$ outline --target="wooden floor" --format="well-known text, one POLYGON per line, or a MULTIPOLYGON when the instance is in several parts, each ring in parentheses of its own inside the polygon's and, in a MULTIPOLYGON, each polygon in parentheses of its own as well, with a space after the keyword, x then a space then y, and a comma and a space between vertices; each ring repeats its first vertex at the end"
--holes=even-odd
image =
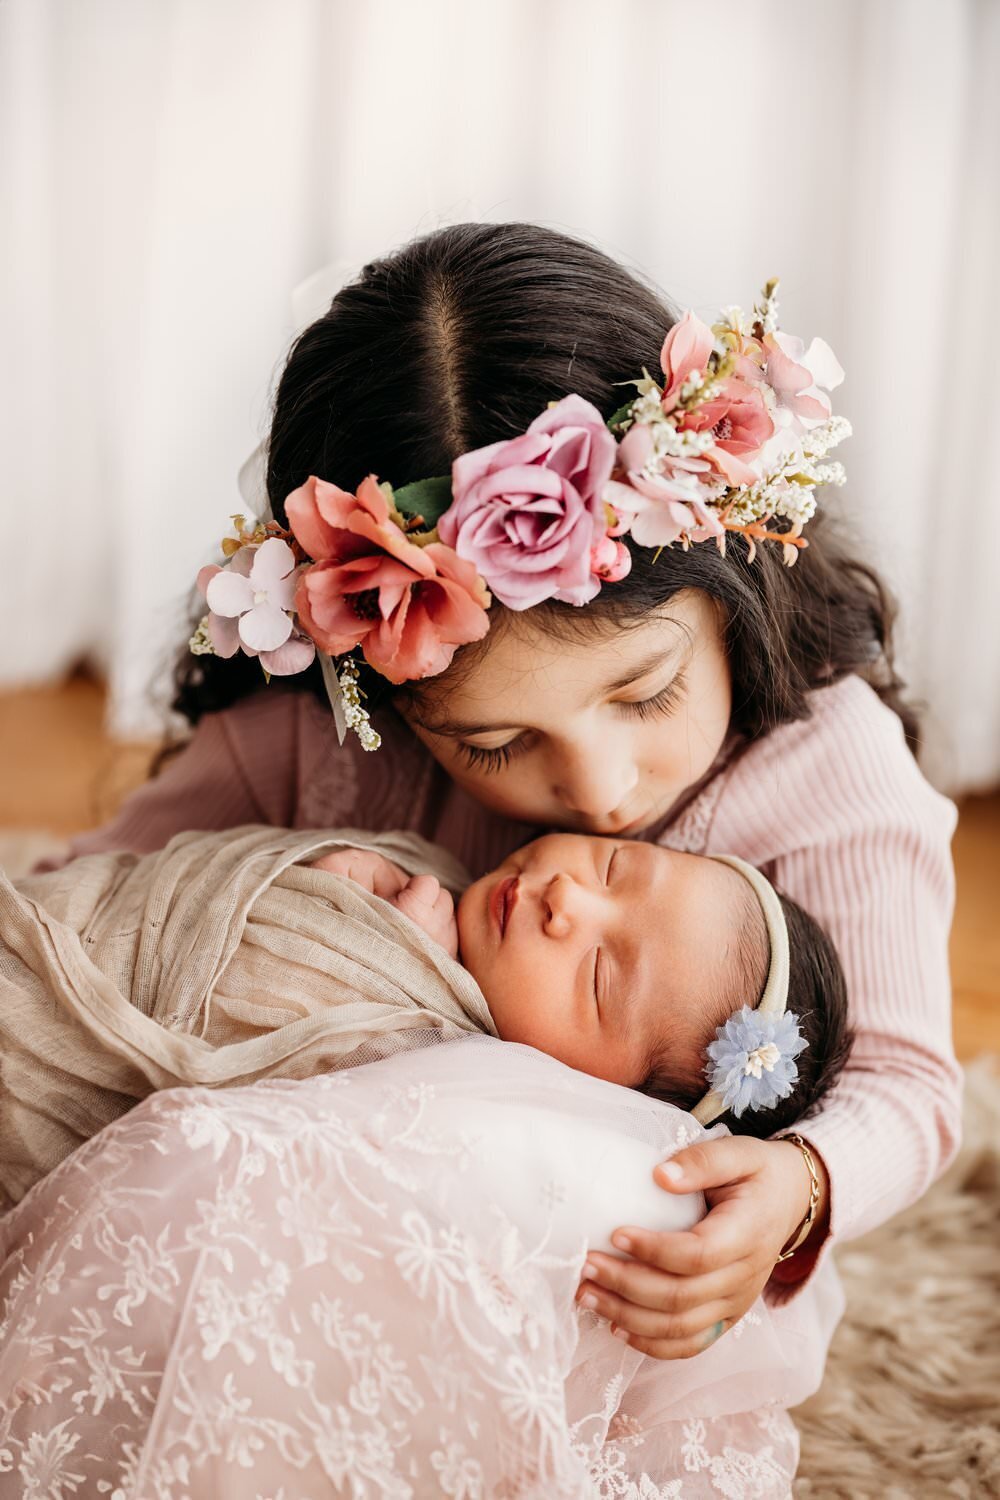
MULTIPOLYGON (((63 684, 0 695, 0 828, 47 829, 63 836, 107 820, 125 793, 144 779, 154 746, 115 746, 103 730, 103 692, 98 684, 82 676, 63 684)), ((969 1058, 983 1052, 1000 1053, 1000 792, 988 798, 969 798, 962 804, 954 849, 958 882, 958 899, 951 951, 955 996, 955 1039, 960 1057, 969 1058)))

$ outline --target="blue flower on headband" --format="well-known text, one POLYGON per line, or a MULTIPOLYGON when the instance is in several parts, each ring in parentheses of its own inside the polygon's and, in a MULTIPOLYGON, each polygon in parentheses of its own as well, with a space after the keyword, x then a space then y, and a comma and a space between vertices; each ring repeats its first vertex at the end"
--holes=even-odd
POLYGON ((745 1006, 716 1031, 717 1039, 706 1049, 710 1061, 706 1069, 711 1088, 720 1095, 727 1109, 739 1119, 745 1111, 769 1108, 790 1095, 799 1074, 794 1059, 808 1046, 800 1032, 796 1015, 787 1011, 777 1016, 761 1014, 759 1010, 745 1006))

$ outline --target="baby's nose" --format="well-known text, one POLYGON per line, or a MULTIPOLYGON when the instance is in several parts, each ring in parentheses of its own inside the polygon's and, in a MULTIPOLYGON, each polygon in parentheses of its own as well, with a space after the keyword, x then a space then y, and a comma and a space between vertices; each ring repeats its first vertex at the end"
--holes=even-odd
POLYGON ((596 906, 599 900, 596 893, 587 890, 570 876, 560 873, 552 877, 544 889, 542 897, 543 913, 543 925, 548 935, 556 938, 568 936, 584 923, 592 924, 596 918, 596 906))

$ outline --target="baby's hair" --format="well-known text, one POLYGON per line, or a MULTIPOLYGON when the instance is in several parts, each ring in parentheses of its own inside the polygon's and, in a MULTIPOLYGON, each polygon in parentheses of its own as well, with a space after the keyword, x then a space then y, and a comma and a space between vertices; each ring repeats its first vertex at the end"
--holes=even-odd
MULTIPOLYGON (((846 981, 835 947, 819 923, 787 897, 779 896, 788 928, 790 956, 788 1010, 796 1014, 807 1048, 797 1057, 798 1078, 791 1094, 770 1110, 748 1110, 738 1119, 728 1112, 719 1118, 733 1133, 766 1138, 816 1114, 848 1062, 854 1034, 849 1024, 846 981)), ((709 1087, 704 1073, 672 1062, 669 1047, 642 1087, 643 1092, 690 1110, 704 1095, 709 1087)), ((761 967, 753 935, 763 930, 763 920, 748 924, 746 937, 739 951, 744 979, 751 987, 742 991, 760 997, 767 971, 767 938, 764 930, 764 978, 759 977, 761 967)), ((737 996, 728 1013, 740 1008, 737 996)))
MULTIPOLYGON (((447 474, 456 456, 523 432, 549 403, 575 391, 608 417, 623 403, 624 384, 658 368, 661 345, 677 314, 655 289, 593 246, 556 231, 528 223, 464 224, 439 230, 367 265, 293 345, 277 389, 268 448, 267 487, 274 515, 283 524, 285 497, 313 474, 352 491, 369 472, 396 485, 447 474)), ((791 570, 782 565, 779 547, 762 547, 751 565, 743 537, 729 537, 724 556, 711 543, 661 551, 633 546, 631 574, 580 610, 552 601, 530 610, 531 622, 558 636, 637 627, 684 589, 701 590, 716 602, 724 627, 733 687, 732 728, 749 740, 810 714, 808 692, 856 672, 900 715, 912 742, 916 723, 903 701, 891 650, 892 602, 875 572, 846 554, 833 534, 821 502, 820 513, 809 524, 809 544, 791 570)), ((265 686, 259 663, 241 653, 228 660, 193 654, 185 646, 179 658, 174 707, 192 722, 265 686)), ((371 708, 399 694, 432 702, 478 660, 507 622, 503 606, 494 600, 489 636, 459 651, 443 675, 397 690, 364 668, 362 684, 371 708)), ((318 663, 300 683, 326 702, 318 663)))

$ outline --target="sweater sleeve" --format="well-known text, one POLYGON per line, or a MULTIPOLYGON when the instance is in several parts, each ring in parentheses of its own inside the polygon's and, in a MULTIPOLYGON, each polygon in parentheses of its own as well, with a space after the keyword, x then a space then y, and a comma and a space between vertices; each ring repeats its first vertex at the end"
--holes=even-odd
POLYGON ((864 683, 853 679, 817 694, 814 719, 778 732, 742 757, 719 804, 710 839, 714 849, 729 844, 766 869, 776 885, 821 923, 837 948, 846 979, 856 1042, 847 1067, 818 1114, 796 1127, 822 1156, 830 1177, 830 1237, 810 1265, 797 1256, 782 1266, 776 1279, 783 1283, 807 1276, 833 1240, 859 1236, 915 1201, 952 1160, 961 1138, 961 1076, 952 1047, 948 938, 955 899, 949 846, 956 819, 954 807, 927 784, 906 746, 899 722, 864 683))
POLYGON ((83 833, 63 850, 36 866, 36 874, 55 869, 81 855, 110 851, 145 853, 162 848, 175 834, 190 829, 217 830, 252 823, 292 824, 298 781, 298 746, 303 706, 297 694, 264 691, 201 720, 188 744, 158 774, 127 798, 115 818, 103 827, 83 833))

